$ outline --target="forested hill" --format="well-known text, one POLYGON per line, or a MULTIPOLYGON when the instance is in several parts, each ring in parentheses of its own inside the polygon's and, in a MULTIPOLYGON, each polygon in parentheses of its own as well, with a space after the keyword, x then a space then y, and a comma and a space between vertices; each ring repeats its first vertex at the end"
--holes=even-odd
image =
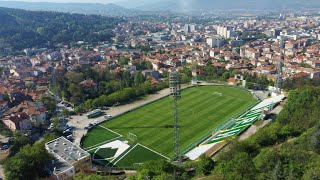
POLYGON ((117 24, 122 21, 120 18, 97 16, 99 15, 93 15, 73 14, 53 12, 37 11, 30 11, 5 8, 0 8, 0 52, 6 49, 19 50, 32 47, 43 47, 49 45, 47 44, 53 45, 57 43, 66 43, 78 41, 98 42, 99 41, 109 41, 112 36, 112 29, 117 24))
POLYGON ((217 163, 213 173, 219 179, 303 179, 307 180, 312 179, 319 179, 320 175, 320 123, 319 119, 320 115, 320 87, 306 86, 290 91, 286 105, 275 121, 257 132, 255 135, 246 140, 241 142, 235 141, 228 147, 229 150, 220 154, 217 163))
POLYGON ((9 15, 5 12, 4 11, 0 11, 0 15, 1 19, 0 17, 0 22, 2 26, 10 26, 15 25, 13 26, 17 25, 17 23, 14 17, 13 17, 9 15))

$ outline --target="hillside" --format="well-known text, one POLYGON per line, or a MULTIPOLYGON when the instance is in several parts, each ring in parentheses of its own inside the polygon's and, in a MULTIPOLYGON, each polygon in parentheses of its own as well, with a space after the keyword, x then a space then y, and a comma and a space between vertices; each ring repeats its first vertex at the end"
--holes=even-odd
POLYGON ((319 108, 320 100, 320 87, 315 87, 307 86, 289 92, 288 100, 283 109, 274 122, 260 130, 250 138, 243 141, 233 141, 220 156, 216 157, 217 163, 213 173, 219 179, 317 179, 320 175, 320 124, 319 120, 320 114, 319 108))
POLYGON ((4 11, 0 10, 0 24, 3 26, 16 26, 18 24, 15 18, 9 15, 4 11))
POLYGON ((30 11, 5 8, 0 8, 0 51, 4 49, 20 50, 26 48, 48 46, 48 44, 53 45, 59 43, 68 43, 82 40, 92 42, 105 41, 109 41, 112 35, 111 29, 122 20, 115 18, 92 15, 88 16, 79 14, 72 14, 52 12, 38 11, 30 11))
POLYGON ((119 15, 123 14, 134 13, 133 10, 130 10, 111 3, 107 4, 93 3, 63 3, 41 2, 34 2, 12 1, 0 1, 0 7, 14 8, 21 9, 37 11, 51 11, 60 12, 73 13, 90 14, 111 15, 119 15))

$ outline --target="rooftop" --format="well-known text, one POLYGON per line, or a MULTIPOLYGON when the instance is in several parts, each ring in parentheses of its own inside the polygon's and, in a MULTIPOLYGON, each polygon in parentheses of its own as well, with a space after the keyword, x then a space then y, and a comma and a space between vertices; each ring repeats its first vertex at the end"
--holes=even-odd
POLYGON ((50 152, 49 153, 53 155, 60 162, 55 163, 55 169, 54 173, 59 174, 59 172, 62 172, 71 168, 75 162, 76 162, 86 157, 90 156, 91 155, 65 138, 61 137, 56 139, 45 144, 46 149, 50 152))

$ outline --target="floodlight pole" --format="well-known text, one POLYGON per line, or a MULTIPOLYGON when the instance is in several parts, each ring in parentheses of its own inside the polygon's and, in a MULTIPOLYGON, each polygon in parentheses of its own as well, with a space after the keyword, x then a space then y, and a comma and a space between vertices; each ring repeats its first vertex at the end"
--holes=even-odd
POLYGON ((282 61, 284 61, 285 52, 285 48, 284 45, 285 47, 283 40, 280 40, 279 44, 280 52, 280 56, 279 61, 277 65, 277 73, 275 85, 277 95, 278 94, 282 93, 281 92, 281 80, 282 66, 281 68, 282 64, 282 61))
POLYGON ((179 163, 181 162, 180 147, 179 125, 178 116, 178 106, 177 102, 179 98, 181 98, 180 88, 181 89, 180 83, 180 79, 179 75, 176 71, 172 71, 169 76, 169 83, 171 96, 173 100, 174 119, 174 158, 173 160, 179 163))
MULTIPOLYGON (((198 80, 197 75, 197 62, 199 61, 194 60, 193 61, 193 68, 192 66, 194 73, 195 71, 195 76, 193 77, 193 81, 196 85, 198 80)), ((198 60, 198 58, 196 59, 198 60)))

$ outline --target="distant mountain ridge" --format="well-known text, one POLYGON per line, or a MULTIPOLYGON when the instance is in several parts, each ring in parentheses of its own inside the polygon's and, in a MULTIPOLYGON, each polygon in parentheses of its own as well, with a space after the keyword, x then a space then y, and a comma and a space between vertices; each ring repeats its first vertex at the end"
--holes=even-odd
POLYGON ((135 10, 127 9, 115 4, 111 3, 107 4, 93 3, 63 3, 41 2, 33 2, 13 1, 0 1, 0 7, 14 8, 21 9, 37 11, 52 11, 61 12, 72 13, 91 14, 112 15, 124 14, 131 13, 135 13, 135 10))
POLYGON ((155 1, 145 0, 138 0, 139 3, 131 5, 130 2, 133 0, 127 0, 126 2, 118 3, 118 4, 122 5, 127 8, 133 8, 141 10, 150 10, 148 11, 157 10, 175 10, 175 11, 179 10, 183 11, 184 10, 231 10, 235 9, 252 10, 277 10, 290 9, 313 8, 320 8, 320 0, 178 0, 174 1, 170 0, 155 1))
POLYGON ((0 1, 0 7, 16 8, 21 9, 39 11, 50 11, 74 13, 89 14, 112 15, 133 15, 153 12, 158 11, 167 11, 182 12, 197 11, 201 12, 204 11, 227 10, 245 10, 249 11, 262 10, 279 10, 292 9, 315 8, 320 8, 320 0, 124 0, 115 4, 111 3, 107 4, 97 3, 63 3, 41 2, 6 1, 0 1))

